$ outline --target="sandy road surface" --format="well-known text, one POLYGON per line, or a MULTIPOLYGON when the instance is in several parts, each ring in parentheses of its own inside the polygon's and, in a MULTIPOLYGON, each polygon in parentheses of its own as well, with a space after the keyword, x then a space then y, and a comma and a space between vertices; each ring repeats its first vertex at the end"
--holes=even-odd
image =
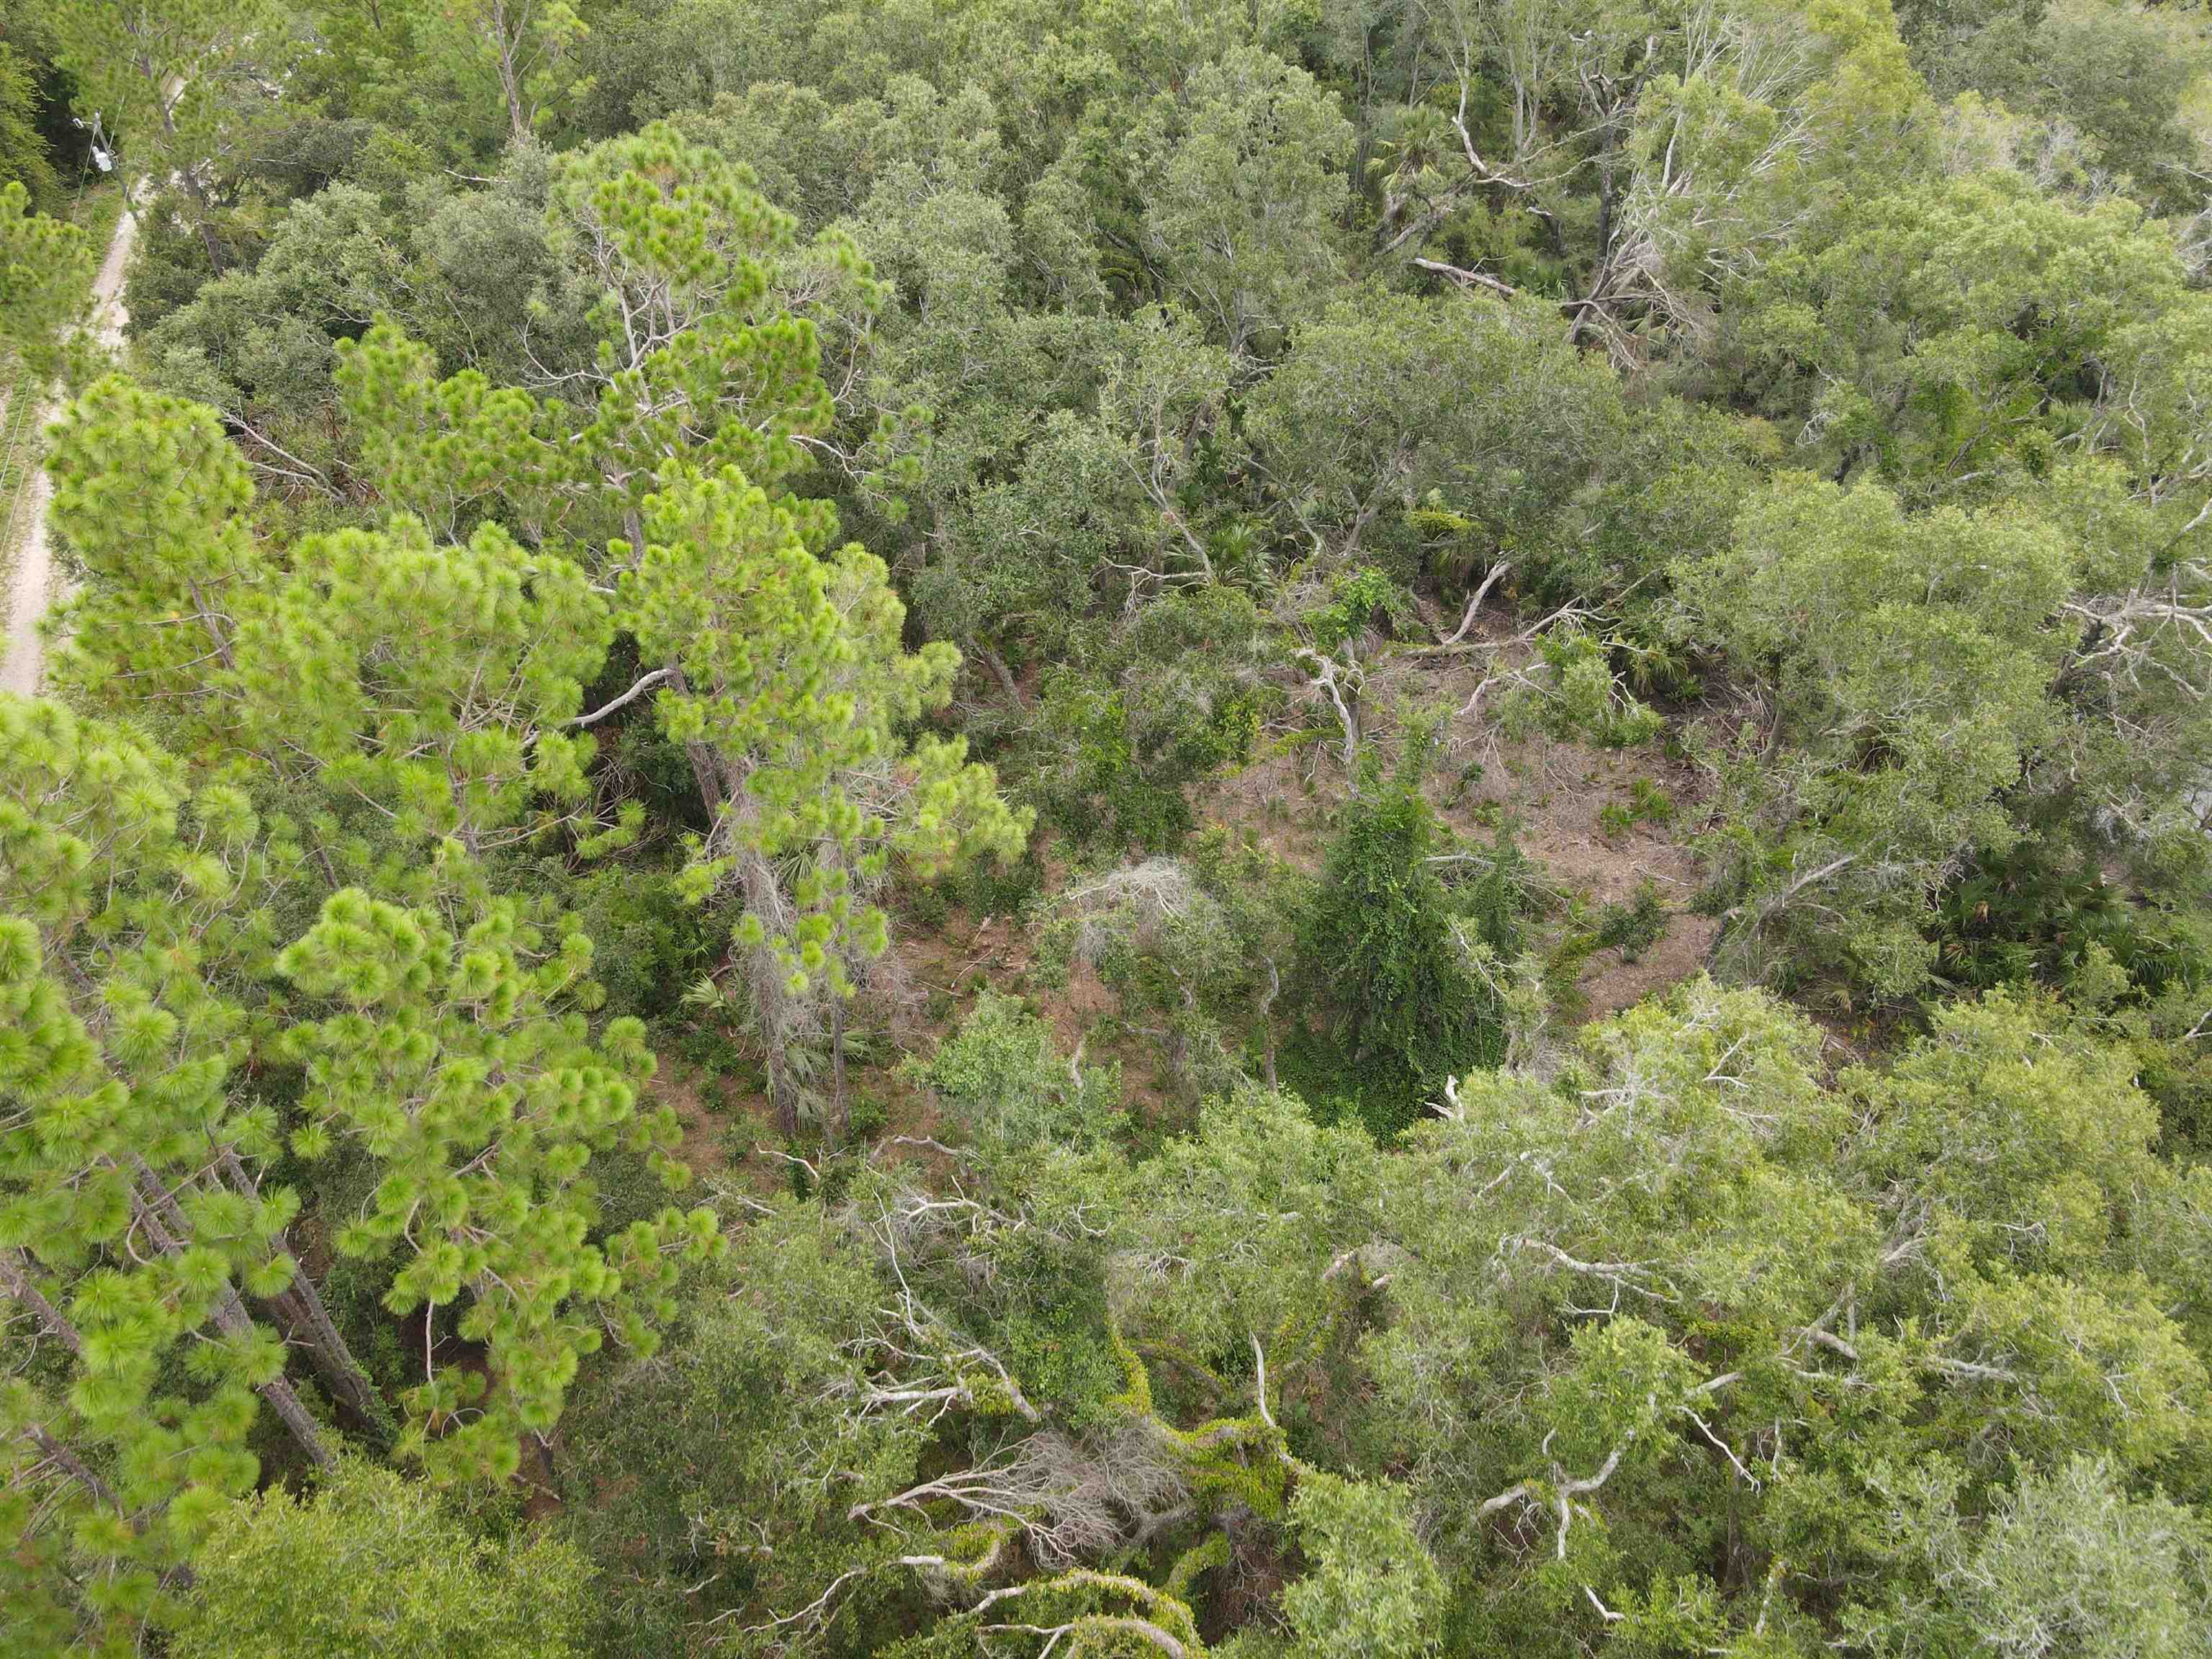
MULTIPOLYGON (((0 690, 33 696, 39 690, 45 653, 37 623, 57 593, 48 523, 51 483, 43 466, 34 462, 18 500, 13 520, 3 530, 16 549, 5 596, 6 634, 0 656, 0 690)), ((126 318, 120 297, 126 264, 137 228, 134 212, 125 206, 94 281, 90 328, 100 344, 119 351, 126 318)), ((37 415, 41 428, 58 416, 58 406, 51 403, 37 415)))

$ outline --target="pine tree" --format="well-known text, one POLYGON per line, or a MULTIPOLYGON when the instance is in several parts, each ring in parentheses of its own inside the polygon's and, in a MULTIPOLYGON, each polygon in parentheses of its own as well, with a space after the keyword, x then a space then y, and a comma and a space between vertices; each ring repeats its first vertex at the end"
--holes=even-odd
POLYGON ((218 181, 224 166, 240 158, 256 127, 274 106, 270 91, 290 34, 281 15, 264 0, 60 0, 51 15, 57 61, 72 77, 81 115, 100 114, 121 139, 140 177, 173 183, 181 191, 214 274, 220 275, 231 262, 219 231, 218 181))
POLYGON ((689 1177, 669 1155, 678 1134, 671 1109, 640 1110, 637 1091, 654 1066, 639 1021, 615 1020, 594 1042, 582 1013, 597 998, 587 975, 592 946, 580 931, 541 926, 513 900, 448 894, 459 921, 433 908, 404 908, 350 888, 327 899, 317 924, 279 957, 280 972, 329 1012, 291 1028, 282 1052, 306 1067, 305 1124, 292 1138, 301 1156, 319 1158, 346 1137, 365 1148, 382 1172, 367 1212, 340 1228, 335 1243, 348 1255, 400 1258, 385 1304, 396 1315, 422 1314, 427 1381, 408 1396, 411 1420, 401 1444, 442 1476, 507 1478, 518 1466, 521 1436, 550 1434, 580 1361, 608 1335, 650 1353, 682 1261, 704 1259, 721 1244, 713 1212, 671 1208, 594 1243, 595 1191, 585 1174, 592 1155, 622 1145, 647 1154, 672 1187, 689 1177), (458 1304, 459 1338, 483 1347, 490 1380, 438 1348, 437 1311, 458 1304))
POLYGON ((40 1452, 33 1468, 61 1469, 76 1521, 63 1551, 81 1588, 64 1599, 94 1624, 143 1618, 209 1514, 256 1480, 258 1461, 244 1446, 261 1397, 312 1462, 329 1462, 330 1437, 286 1378, 284 1344, 246 1311, 245 1295, 298 1304, 299 1267, 283 1237, 297 1202, 287 1190, 233 1187, 216 1173, 270 1143, 266 1114, 237 1105, 226 1085, 241 1046, 241 1010, 210 980, 209 957, 252 954, 252 908, 240 902, 296 855, 267 847, 238 792, 214 786, 188 799, 176 763, 118 728, 78 720, 52 702, 0 697, 0 1288, 70 1359, 65 1399, 11 1398, 7 1425, 40 1452))
POLYGON ((182 756, 254 783, 308 791, 351 822, 373 820, 386 847, 411 859, 427 842, 449 838, 481 853, 568 824, 605 848, 626 839, 638 816, 599 821, 586 774, 596 744, 575 726, 584 684, 597 675, 612 633, 605 602, 575 565, 547 553, 530 554, 496 526, 482 526, 460 545, 436 546, 421 522, 402 515, 379 530, 343 530, 287 543, 256 533, 252 477, 210 410, 109 377, 74 404, 55 434, 53 518, 91 577, 64 613, 70 637, 54 668, 58 681, 96 707, 143 721, 182 756))
POLYGON ((802 516, 730 468, 713 476, 671 466, 647 507, 648 543, 622 586, 622 616, 649 660, 671 659, 677 671, 655 703, 666 734, 712 757, 706 779, 716 821, 685 877, 695 896, 730 890, 744 907, 735 933, 754 1016, 768 1052, 771 1096, 787 1137, 799 1130, 790 1050, 826 996, 832 1015, 854 992, 852 966, 886 948, 889 921, 880 900, 894 856, 927 877, 960 856, 1018 856, 1031 818, 1005 805, 990 768, 968 762, 964 738, 904 738, 902 728, 948 701, 958 654, 941 642, 909 653, 900 642, 904 611, 882 562, 854 544, 819 559, 809 549, 802 516))
POLYGON ((494 514, 530 544, 566 549, 596 567, 614 536, 641 546, 639 517, 665 459, 679 454, 705 470, 735 465, 756 483, 781 495, 809 464, 836 412, 822 374, 817 325, 795 307, 789 285, 802 276, 818 285, 829 273, 857 288, 864 308, 882 295, 849 240, 830 234, 800 245, 791 217, 766 202, 743 167, 659 122, 638 134, 599 144, 561 161, 547 210, 547 239, 590 306, 591 349, 548 367, 543 392, 495 386, 473 368, 441 379, 431 351, 386 321, 341 346, 337 383, 365 479, 388 505, 416 514, 447 537, 459 537, 483 515, 494 514))
POLYGON ((81 228, 70 222, 33 212, 30 197, 22 183, 12 180, 0 185, 0 339, 36 371, 52 369, 62 334, 84 307, 92 278, 95 254, 81 228))
POLYGON ((1018 854, 1028 822, 1000 801, 992 772, 967 762, 963 740, 906 739, 902 728, 947 702, 958 654, 940 642, 908 653, 900 641, 905 612, 883 564, 854 544, 837 549, 835 511, 789 489, 835 418, 814 322, 790 308, 784 276, 804 257, 872 292, 872 278, 848 243, 830 236, 801 251, 788 216, 768 204, 742 167, 659 124, 565 161, 549 209, 549 232, 599 300, 595 359, 573 374, 591 400, 538 399, 468 372, 438 381, 428 350, 383 325, 344 352, 340 386, 368 465, 392 498, 455 534, 477 514, 495 513, 526 537, 601 562, 617 585, 617 623, 635 635, 647 673, 586 724, 652 690, 663 731, 685 748, 712 829, 687 879, 695 899, 732 894, 743 908, 734 936, 750 1016, 767 1052, 770 1091, 787 1136, 799 1127, 794 1053, 823 1028, 842 1060, 842 1012, 857 964, 885 948, 888 919, 879 901, 894 856, 926 876, 962 856, 1018 854))
POLYGON ((95 708, 144 720, 171 750, 186 759, 211 758, 232 741, 238 719, 226 678, 235 672, 237 616, 270 575, 244 514, 253 501, 250 472, 211 411, 107 376, 73 403, 53 430, 46 465, 54 482, 52 525, 82 562, 88 580, 64 614, 70 641, 58 653, 52 672, 57 684, 89 698, 95 708))

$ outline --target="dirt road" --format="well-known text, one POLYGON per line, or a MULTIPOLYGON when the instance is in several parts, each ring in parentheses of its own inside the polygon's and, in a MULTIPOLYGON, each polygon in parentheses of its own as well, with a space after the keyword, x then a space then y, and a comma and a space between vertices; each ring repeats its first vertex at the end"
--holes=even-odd
MULTIPOLYGON (((48 605, 58 596, 47 520, 52 486, 42 465, 33 464, 5 533, 15 544, 15 558, 7 575, 5 651, 0 651, 0 690, 34 696, 40 684, 44 650, 37 626, 48 605)), ((121 298, 125 271, 137 228, 135 215, 125 206, 94 281, 90 330, 103 346, 120 351, 126 318, 121 298)), ((41 429, 58 414, 58 405, 50 404, 38 414, 41 429)))

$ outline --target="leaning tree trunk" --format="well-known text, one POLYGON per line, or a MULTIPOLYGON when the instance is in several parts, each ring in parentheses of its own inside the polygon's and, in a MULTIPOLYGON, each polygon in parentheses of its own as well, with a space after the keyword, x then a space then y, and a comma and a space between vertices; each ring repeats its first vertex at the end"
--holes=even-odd
POLYGON ((745 909, 758 920, 765 935, 763 944, 748 952, 745 972, 765 1058, 769 1097, 781 1133, 789 1141, 799 1137, 799 1089, 792 1075, 791 1058, 801 1022, 802 1003, 786 986, 786 969, 769 942, 784 934, 790 921, 786 898, 769 860, 746 838, 747 820, 757 809, 741 780, 732 780, 729 793, 738 887, 745 909))
MULTIPOLYGON (((143 1534, 148 1523, 146 1515, 131 1511, 104 1479, 71 1447, 52 1433, 41 1421, 27 1423, 23 1432, 38 1448, 41 1455, 80 1484, 95 1501, 125 1519, 136 1534, 143 1534)), ((82 1353, 82 1338, 72 1324, 38 1290, 31 1279, 32 1260, 21 1251, 0 1249, 0 1288, 26 1306, 46 1330, 75 1356, 82 1353)), ((191 1569, 180 1563, 170 1565, 161 1576, 165 1587, 189 1587, 193 1581, 191 1569)))
POLYGON ((129 1519, 128 1514, 112 1487, 68 1445, 51 1434, 42 1423, 33 1421, 27 1425, 23 1432, 38 1449, 42 1458, 56 1466, 82 1486, 96 1503, 129 1519))
POLYGON ((81 1340, 70 1322, 37 1288, 32 1278, 30 1258, 17 1249, 0 1249, 0 1289, 23 1305, 48 1333, 56 1337, 73 1356, 81 1352, 81 1340))
POLYGON ((352 1354, 297 1255, 280 1234, 279 1243, 295 1265, 295 1283, 277 1297, 263 1304, 284 1328, 289 1340, 303 1349, 334 1402, 360 1427, 387 1440, 392 1431, 392 1409, 352 1354))
MULTIPOLYGON (((769 860, 748 840, 747 831, 759 808, 747 789, 749 772, 744 763, 732 761, 709 743, 692 742, 685 746, 710 821, 709 844, 734 854, 738 885, 746 911, 757 917, 769 939, 782 936, 788 921, 787 901, 769 860)), ((785 969, 766 945, 750 951, 744 967, 765 1057, 768 1091, 780 1133, 789 1141, 799 1135, 799 1089, 792 1076, 791 1058, 802 1006, 784 987, 785 969)), ((670 687, 681 696, 689 689, 679 664, 669 663, 670 687)))
MULTIPOLYGON (((227 264, 215 227, 216 208, 204 180, 199 178, 196 166, 187 165, 178 168, 173 176, 181 185, 196 208, 195 226, 209 260, 212 276, 219 277, 226 274, 227 264)), ((180 145, 173 106, 167 97, 166 83, 156 83, 163 128, 173 155, 180 145)))
MULTIPOLYGON (((25 1307, 46 1331, 61 1343, 73 1357, 82 1353, 82 1339, 71 1322, 36 1288, 30 1277, 30 1260, 18 1249, 0 1250, 0 1287, 25 1307)), ((119 1513, 125 1513, 112 1490, 73 1449, 51 1433, 42 1422, 27 1422, 22 1432, 37 1446, 42 1456, 76 1480, 99 1502, 119 1513)))
MULTIPOLYGON (((695 739, 685 742, 684 750, 694 774, 695 781, 711 830, 732 798, 732 791, 724 775, 720 755, 709 743, 695 739)), ((667 665, 667 687, 679 696, 689 693, 688 682, 678 663, 672 659, 667 665)))
MULTIPOLYGON (((331 1468, 336 1461, 319 1426, 282 1373, 255 1389, 276 1413, 308 1457, 321 1468, 331 1468)), ((185 1247, 165 1223, 159 1211, 169 1200, 143 1161, 135 1160, 139 1181, 132 1199, 133 1213, 152 1243, 166 1255, 180 1255, 185 1247)), ((226 1281, 211 1316, 216 1327, 224 1335, 240 1341, 250 1340, 255 1328, 234 1285, 226 1281)))
POLYGON ((799 1133, 798 1087, 791 1077, 787 1040, 781 1030, 770 1026, 764 1033, 768 1093, 780 1133, 787 1141, 796 1141, 799 1133))
POLYGON ((830 1108, 830 1127, 835 1137, 841 1143, 850 1136, 850 1113, 846 1094, 845 1035, 845 1000, 833 991, 830 1004, 832 1075, 832 1089, 830 1108))
MULTIPOLYGON (((262 1303, 284 1326, 288 1338, 305 1351, 335 1402, 363 1427, 388 1437, 391 1418, 389 1407, 336 1325, 285 1229, 278 1231, 275 1241, 279 1251, 292 1260, 295 1270, 291 1285, 277 1296, 262 1303)), ((226 1147, 222 1154, 222 1170, 233 1188, 251 1198, 258 1190, 234 1150, 226 1147)))
POLYGON ((510 20, 505 0, 495 0, 489 21, 495 40, 495 53, 502 93, 509 117, 512 141, 519 145, 528 142, 533 127, 524 98, 521 34, 528 22, 527 15, 510 20))

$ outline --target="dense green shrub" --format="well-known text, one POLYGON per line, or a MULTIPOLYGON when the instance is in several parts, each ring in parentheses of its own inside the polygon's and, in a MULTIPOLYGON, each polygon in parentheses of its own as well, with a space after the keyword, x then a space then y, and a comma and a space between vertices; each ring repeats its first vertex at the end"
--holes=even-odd
POLYGON ((546 1532, 522 1533, 505 1541, 483 1536, 425 1487, 389 1470, 349 1461, 326 1474, 319 1491, 305 1501, 278 1487, 228 1511, 197 1556, 191 1593, 184 1601, 170 1650, 181 1659, 222 1659, 246 1652, 272 1659, 407 1659, 430 1653, 479 1655, 480 1659, 572 1659, 584 1653, 591 1578, 589 1565, 573 1546, 546 1532))
POLYGON ((1471 1066, 1496 1065, 1504 1054, 1503 1006, 1482 971, 1483 959, 1510 952, 1513 937, 1502 890, 1488 890, 1481 916, 1462 914, 1431 861, 1439 841, 1435 816, 1419 791, 1419 745, 1409 745, 1397 770, 1386 775, 1370 753, 1328 849, 1322 877, 1298 930, 1297 974, 1301 998, 1358 1080, 1360 1095, 1383 1103, 1378 1131, 1403 1124, 1444 1079, 1471 1066))
POLYGON ((717 934, 723 930, 704 909, 681 899, 673 873, 650 868, 611 866, 568 878, 568 890, 584 932, 593 942, 592 971, 614 1012, 653 1021, 672 1016, 717 947, 717 934))
POLYGON ((1214 769, 1245 760, 1281 692, 1262 676, 1270 655, 1267 625, 1249 594, 1236 587, 1218 586, 1172 591, 1145 607, 1091 671, 1065 665, 1046 674, 1043 701, 1027 747, 1030 791, 1045 816, 1064 834, 1080 843, 1132 844, 1152 850, 1170 850, 1193 825, 1186 787, 1214 769))
POLYGON ((909 1062, 914 1080, 932 1090, 972 1137, 994 1151, 1017 1151, 1042 1144, 1093 1144, 1120 1131, 1119 1076, 1116 1068, 1083 1067, 1057 1054, 1049 1029, 1017 999, 985 990, 964 1017, 957 1030, 944 1041, 927 1060, 909 1062))

